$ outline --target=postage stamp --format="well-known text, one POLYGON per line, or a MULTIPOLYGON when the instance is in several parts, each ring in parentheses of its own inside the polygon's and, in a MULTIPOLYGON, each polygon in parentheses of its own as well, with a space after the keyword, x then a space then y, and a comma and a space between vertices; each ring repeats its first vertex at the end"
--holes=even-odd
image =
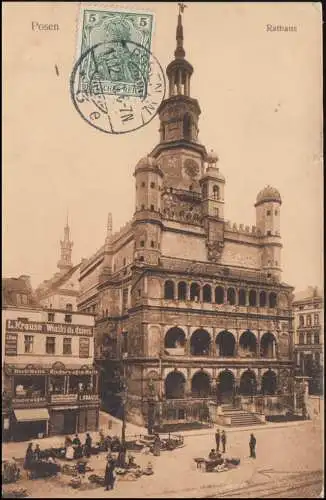
POLYGON ((88 56, 83 59, 79 79, 79 88, 87 88, 93 77, 95 70, 101 83, 103 94, 116 94, 117 84, 120 89, 120 95, 138 96, 142 97, 146 96, 151 46, 154 21, 154 17, 152 13, 109 10, 97 10, 84 8, 82 12, 80 48, 79 56, 88 52, 88 56), (88 49, 97 45, 96 56, 96 67, 95 61, 88 49), (139 47, 145 49, 140 51, 139 47), (131 47, 128 42, 132 43, 131 47))
POLYGON ((108 133, 120 134, 130 132, 144 126, 153 119, 165 95, 166 86, 164 72, 158 60, 151 52, 151 46, 154 18, 153 14, 141 12, 84 9, 82 14, 81 33, 78 58, 72 71, 70 82, 70 91, 72 100, 76 109, 83 119, 96 128, 108 133))

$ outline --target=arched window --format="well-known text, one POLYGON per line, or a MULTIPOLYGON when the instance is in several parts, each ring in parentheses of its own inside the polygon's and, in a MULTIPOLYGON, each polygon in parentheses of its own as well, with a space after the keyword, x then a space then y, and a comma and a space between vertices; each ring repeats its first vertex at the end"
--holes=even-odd
POLYGON ((305 333, 301 332, 299 334, 299 344, 304 344, 304 334, 305 333))
POLYGON ((164 347, 169 349, 174 348, 181 348, 185 346, 186 341, 186 337, 184 332, 181 328, 177 327, 173 327, 168 330, 165 336, 164 343, 164 347))
POLYGON ((307 333, 307 343, 308 345, 312 343, 312 337, 311 333, 307 333))
POLYGON ((299 317, 299 324, 300 326, 304 326, 304 317, 305 316, 301 315, 299 317))
POLYGON ((191 381, 191 393, 193 397, 201 398, 205 398, 209 397, 211 390, 211 383, 209 375, 205 372, 204 371, 200 371, 200 372, 195 373, 191 381))
POLYGON ((307 324, 308 327, 312 325, 312 319, 310 314, 308 314, 306 318, 307 324))
POLYGON ((175 371, 168 374, 165 380, 165 393, 166 399, 181 399, 184 397, 185 387, 185 383, 186 383, 184 375, 177 371, 175 371))
POLYGON ((223 304, 224 302, 224 288, 220 286, 217 286, 215 290, 215 303, 219 304, 223 304))
POLYGON ((261 307, 265 307, 266 305, 266 293, 265 291, 261 291, 259 295, 259 306, 261 307))
POLYGON ((272 292, 269 295, 269 307, 271 308, 275 308, 277 303, 277 298, 276 293, 272 292))
POLYGON ((178 287, 178 299, 181 300, 186 300, 187 298, 187 284, 184 282, 179 282, 178 287))
POLYGON ((246 290, 242 289, 240 289, 239 292, 239 305, 244 306, 246 305, 246 290))
POLYGON ((192 120, 191 115, 187 113, 184 115, 183 122, 183 138, 186 140, 190 141, 191 139, 192 120))
POLYGON ((205 356, 209 355, 211 340, 209 333, 205 330, 201 329, 197 329, 192 335, 190 341, 190 346, 191 354, 197 356, 205 356))
POLYGON ((198 302, 200 297, 200 286, 196 283, 192 283, 190 289, 190 300, 198 302))
POLYGON ((174 282, 172 281, 166 281, 164 285, 164 298, 167 299, 174 299, 175 292, 174 287, 174 282))
POLYGON ((227 300, 230 305, 235 305, 236 303, 236 293, 234 288, 228 288, 227 293, 227 300))
POLYGON ((218 200, 220 197, 220 190, 218 185, 214 185, 213 188, 213 196, 215 200, 218 200))
POLYGON ((249 295, 249 306, 255 307, 257 304, 257 294, 255 290, 250 290, 249 295))
POLYGON ((211 286, 207 284, 203 287, 203 301, 207 303, 211 302, 212 301, 212 297, 211 286))

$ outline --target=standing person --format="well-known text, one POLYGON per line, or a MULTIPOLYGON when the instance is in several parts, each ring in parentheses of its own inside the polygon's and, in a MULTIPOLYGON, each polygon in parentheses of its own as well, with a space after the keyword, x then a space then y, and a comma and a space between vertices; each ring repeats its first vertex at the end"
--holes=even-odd
POLYGON ((34 456, 33 447, 33 442, 29 443, 26 451, 24 465, 24 469, 30 469, 31 465, 33 461, 34 456))
POLYGON ((218 428, 217 429, 215 434, 216 448, 217 452, 219 451, 220 443, 220 432, 218 428))
POLYGON ((81 444, 81 442, 79 438, 78 434, 76 434, 74 440, 73 438, 72 444, 75 446, 80 446, 81 444))
POLYGON ((36 444, 36 446, 34 452, 34 459, 35 461, 39 461, 40 460, 40 456, 41 452, 39 444, 36 444))
POLYGON ((256 439, 253 433, 252 435, 251 433, 250 438, 249 444, 250 450, 250 457, 252 458, 256 458, 256 449, 255 451, 256 443, 256 439))
POLYGON ((113 489, 115 480, 115 471, 114 473, 115 465, 113 458, 109 458, 106 465, 104 481, 105 486, 105 490, 113 489))
POLYGON ((222 451, 224 453, 225 453, 226 443, 226 434, 224 430, 223 430, 221 435, 222 451))
POLYGON ((87 458, 89 458, 91 454, 92 443, 92 439, 89 433, 87 433, 86 436, 85 445, 84 450, 85 448, 85 454, 87 458))
POLYGON ((161 442, 159 435, 156 432, 153 447, 153 455, 156 456, 160 456, 161 442))

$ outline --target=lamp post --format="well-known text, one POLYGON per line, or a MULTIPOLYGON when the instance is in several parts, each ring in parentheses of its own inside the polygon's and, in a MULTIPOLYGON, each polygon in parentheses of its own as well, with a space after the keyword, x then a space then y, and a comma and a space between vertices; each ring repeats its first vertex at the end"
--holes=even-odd
POLYGON ((122 406, 122 429, 121 440, 122 446, 124 449, 125 445, 126 423, 126 406, 128 393, 128 389, 126 381, 125 364, 123 359, 123 376, 120 380, 120 394, 122 406))

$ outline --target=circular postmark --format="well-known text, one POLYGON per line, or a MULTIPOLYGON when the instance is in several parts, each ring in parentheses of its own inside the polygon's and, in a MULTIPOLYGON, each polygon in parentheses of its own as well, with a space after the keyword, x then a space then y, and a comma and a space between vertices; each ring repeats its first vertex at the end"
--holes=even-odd
POLYGON ((70 80, 70 92, 74 106, 83 119, 97 129, 107 133, 120 134, 131 132, 144 126, 154 118, 165 96, 166 84, 163 70, 158 60, 148 49, 137 43, 129 41, 119 40, 118 41, 102 42, 90 47, 77 61, 73 69, 70 80))

